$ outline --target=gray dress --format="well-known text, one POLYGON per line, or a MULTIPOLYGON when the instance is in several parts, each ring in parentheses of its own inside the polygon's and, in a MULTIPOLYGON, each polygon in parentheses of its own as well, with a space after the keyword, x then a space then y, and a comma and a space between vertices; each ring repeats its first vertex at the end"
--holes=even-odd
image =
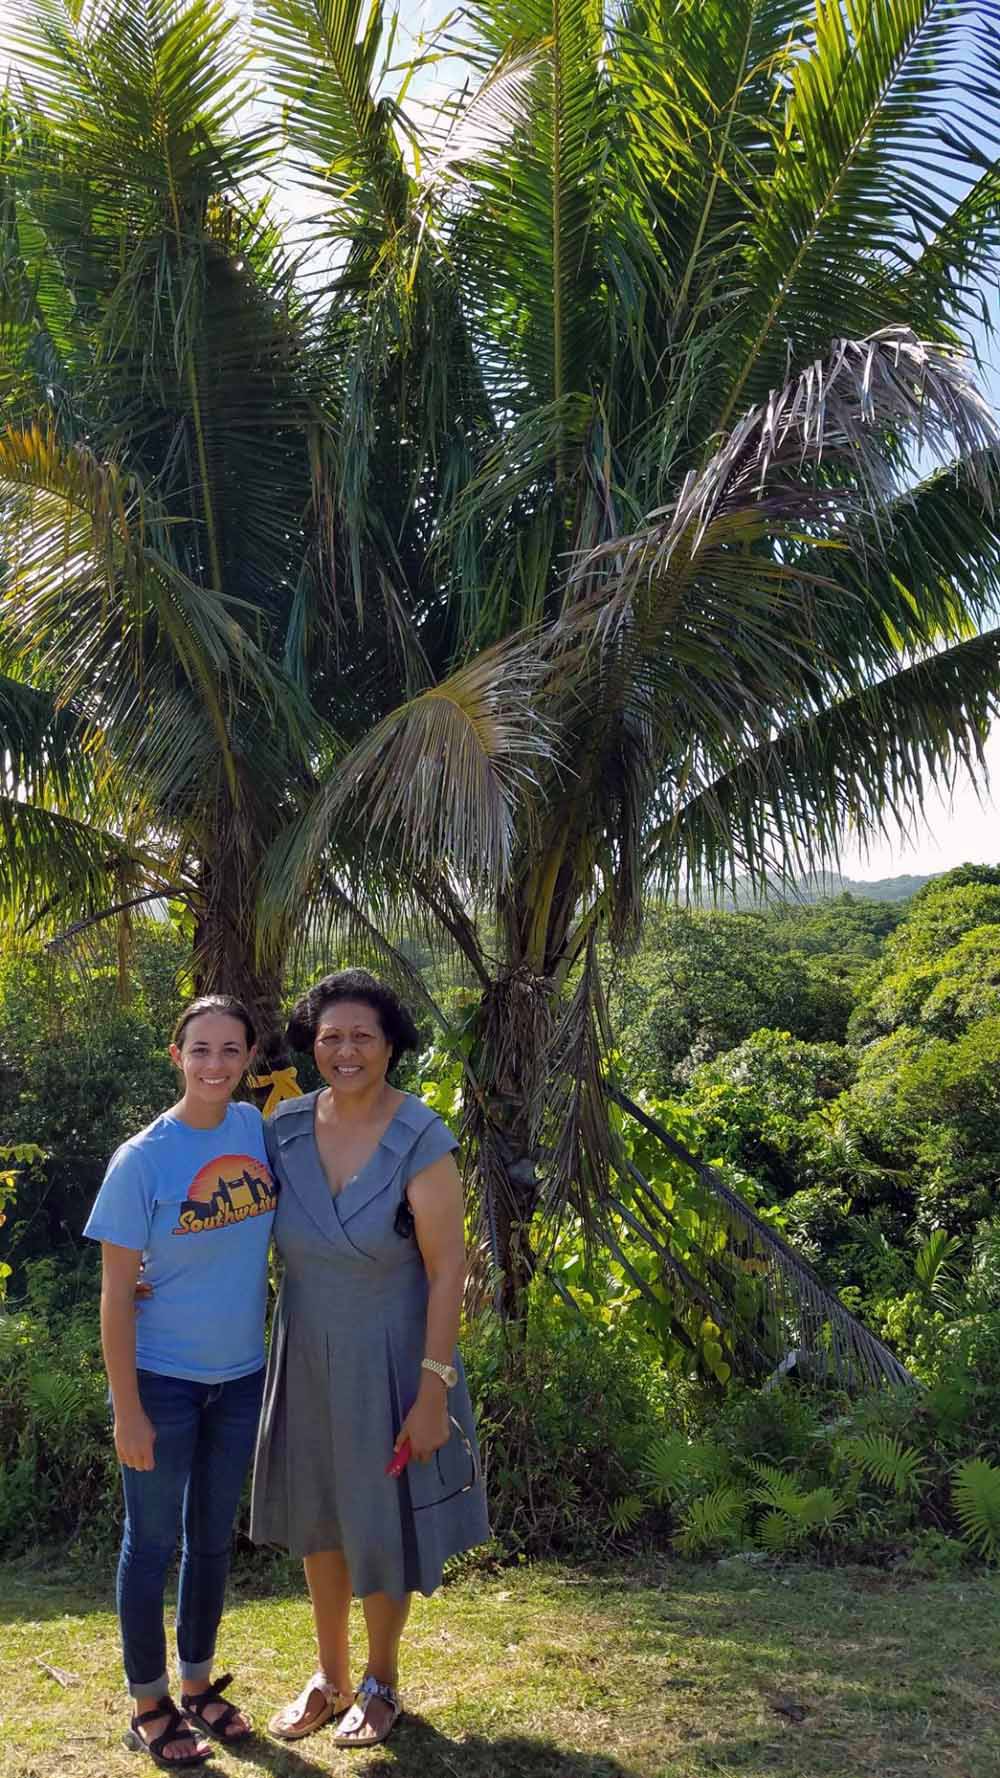
POLYGON ((443 1120, 414 1096, 406 1095, 371 1158, 333 1197, 315 1144, 314 1121, 317 1092, 280 1104, 265 1130, 269 1161, 280 1188, 273 1233, 285 1267, 271 1341, 253 1484, 250 1533, 255 1542, 280 1544, 299 1556, 330 1548, 344 1551, 356 1596, 382 1591, 397 1597, 416 1589, 428 1595, 440 1584, 444 1560, 489 1538, 470 1399, 463 1372, 448 1396, 449 1411, 461 1428, 426 1465, 412 1460, 398 1480, 385 1475, 396 1435, 420 1385, 429 1284, 418 1245, 405 1223, 405 1188, 416 1173, 458 1146, 443 1120))

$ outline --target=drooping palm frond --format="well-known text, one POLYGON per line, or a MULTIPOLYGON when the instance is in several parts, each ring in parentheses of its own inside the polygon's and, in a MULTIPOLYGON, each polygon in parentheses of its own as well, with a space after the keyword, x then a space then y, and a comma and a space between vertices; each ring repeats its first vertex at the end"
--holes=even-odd
POLYGON ((727 771, 720 756, 692 763, 683 791, 661 821, 652 825, 645 839, 645 868, 660 885, 732 883, 748 874, 756 881, 811 872, 835 857, 846 831, 868 841, 906 827, 921 810, 928 785, 949 786, 962 766, 984 773, 983 751, 992 718, 1000 711, 1000 630, 993 630, 906 666, 892 676, 803 718, 758 747, 735 753, 727 771), (699 783, 699 772, 713 773, 708 782, 699 783))
POLYGON ((819 360, 747 413, 700 471, 689 471, 671 508, 652 517, 635 537, 616 540, 591 553, 578 572, 590 575, 596 561, 614 561, 621 586, 665 575, 682 545, 686 562, 708 543, 712 521, 773 494, 778 530, 783 499, 791 520, 817 519, 843 509, 856 488, 879 504, 899 492, 885 441, 904 437, 948 465, 959 455, 987 499, 992 492, 990 455, 1000 443, 1000 429, 959 354, 919 340, 909 329, 892 327, 863 340, 839 340, 825 359, 819 360), (825 458, 846 475, 843 486, 809 485, 805 466, 821 466, 825 458))
POLYGON ((226 705, 247 687, 273 706, 278 678, 233 615, 234 602, 198 587, 177 568, 164 542, 171 521, 138 480, 80 446, 64 448, 50 431, 37 427, 0 433, 0 554, 6 567, 0 587, 0 620, 6 628, 5 652, 29 661, 63 704, 75 702, 92 724, 111 727, 144 754, 147 770, 166 771, 177 747, 186 753, 195 707, 232 781, 234 768, 226 705), (175 689, 179 677, 196 700, 178 700, 175 725, 164 720, 151 737, 143 708, 158 680, 163 691, 175 689))
POLYGON ((35 795, 67 799, 90 778, 85 752, 88 738, 86 725, 73 709, 59 706, 52 694, 44 691, 0 670, 0 781, 30 801, 35 795))
POLYGON ((340 824, 364 839, 375 861, 388 845, 418 873, 437 870, 444 859, 459 879, 472 883, 502 883, 510 866, 518 798, 534 779, 534 763, 551 755, 551 740, 536 710, 535 695, 545 665, 528 643, 521 641, 483 654, 383 719, 355 749, 340 753, 305 820, 284 847, 271 882, 287 899, 304 893, 332 831, 340 824))
POLYGON ((0 804, 0 922, 15 930, 27 930, 41 923, 60 932, 95 909, 107 910, 111 884, 127 895, 145 894, 151 879, 158 880, 158 893, 169 893, 169 880, 156 856, 140 854, 116 832, 35 802, 29 803, 2 790, 0 804))
MULTIPOLYGON (((900 1361, 823 1285, 811 1267, 730 1188, 717 1170, 698 1160, 674 1135, 619 1088, 610 1086, 609 1096, 703 1184, 705 1197, 694 1238, 688 1224, 684 1230, 688 1273, 696 1264, 701 1294, 731 1346, 753 1370, 772 1369, 793 1350, 806 1374, 832 1376, 848 1387, 909 1384, 912 1380, 900 1361)), ((638 1217, 634 1207, 628 1210, 630 1221, 642 1223, 669 1259, 677 1225, 671 1212, 644 1179, 640 1184, 638 1217)), ((663 1282, 677 1286, 676 1271, 667 1265, 663 1282)))

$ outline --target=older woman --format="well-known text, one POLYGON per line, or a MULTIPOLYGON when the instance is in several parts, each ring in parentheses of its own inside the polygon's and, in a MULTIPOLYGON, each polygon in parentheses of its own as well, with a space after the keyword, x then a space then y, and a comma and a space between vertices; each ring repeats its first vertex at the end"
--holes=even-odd
POLYGON ((444 1560, 489 1536, 471 1408, 456 1348, 465 1266, 461 1185, 453 1157, 457 1141, 435 1112, 387 1082, 387 1071, 418 1039, 411 1018, 392 993, 363 970, 326 976, 298 1003, 287 1031, 292 1047, 312 1050, 326 1088, 280 1105, 268 1127, 268 1154, 281 1188, 274 1232, 285 1270, 272 1340, 255 1468, 251 1532, 257 1542, 278 1543, 303 1557, 316 1626, 320 1670, 271 1722, 273 1731, 289 1740, 308 1734, 339 1714, 336 1744, 369 1746, 386 1739, 399 1713, 398 1652, 413 1590, 429 1594, 439 1585, 444 1560), (349 1672, 348 1615, 352 1594, 362 1597, 368 1637, 367 1671, 356 1693, 349 1672))

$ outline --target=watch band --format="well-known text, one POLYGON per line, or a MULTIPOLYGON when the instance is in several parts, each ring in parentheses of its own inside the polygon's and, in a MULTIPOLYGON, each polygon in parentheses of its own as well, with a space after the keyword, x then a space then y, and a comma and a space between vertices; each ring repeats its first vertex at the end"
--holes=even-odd
POLYGON ((448 1389, 453 1388, 458 1380, 458 1373, 454 1366, 426 1357, 422 1361, 422 1368, 430 1371, 441 1378, 448 1389))

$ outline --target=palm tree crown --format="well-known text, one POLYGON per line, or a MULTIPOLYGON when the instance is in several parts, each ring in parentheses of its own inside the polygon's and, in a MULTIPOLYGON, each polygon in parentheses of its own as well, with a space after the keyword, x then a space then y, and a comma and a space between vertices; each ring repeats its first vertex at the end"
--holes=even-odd
POLYGON ((7 566, 0 645, 8 893, 23 913, 79 917, 146 892, 181 894, 195 908, 205 977, 273 996, 290 943, 345 928, 391 958, 386 926, 416 908, 462 955, 482 993, 472 1029, 470 1121, 488 1230, 512 1289, 529 1272, 535 1211, 611 1202, 599 940, 630 941, 646 891, 800 866, 832 853, 847 822, 869 834, 981 751, 998 687, 996 428, 968 369, 1000 218, 1000 9, 987 0, 629 0, 485 0, 462 11, 461 34, 420 45, 401 73, 381 7, 354 0, 258 0, 249 41, 259 87, 248 130, 241 25, 207 0, 24 0, 20 79, 3 107, 1 512, 7 566), (279 166, 311 189, 317 256, 298 267, 263 195, 279 166))

